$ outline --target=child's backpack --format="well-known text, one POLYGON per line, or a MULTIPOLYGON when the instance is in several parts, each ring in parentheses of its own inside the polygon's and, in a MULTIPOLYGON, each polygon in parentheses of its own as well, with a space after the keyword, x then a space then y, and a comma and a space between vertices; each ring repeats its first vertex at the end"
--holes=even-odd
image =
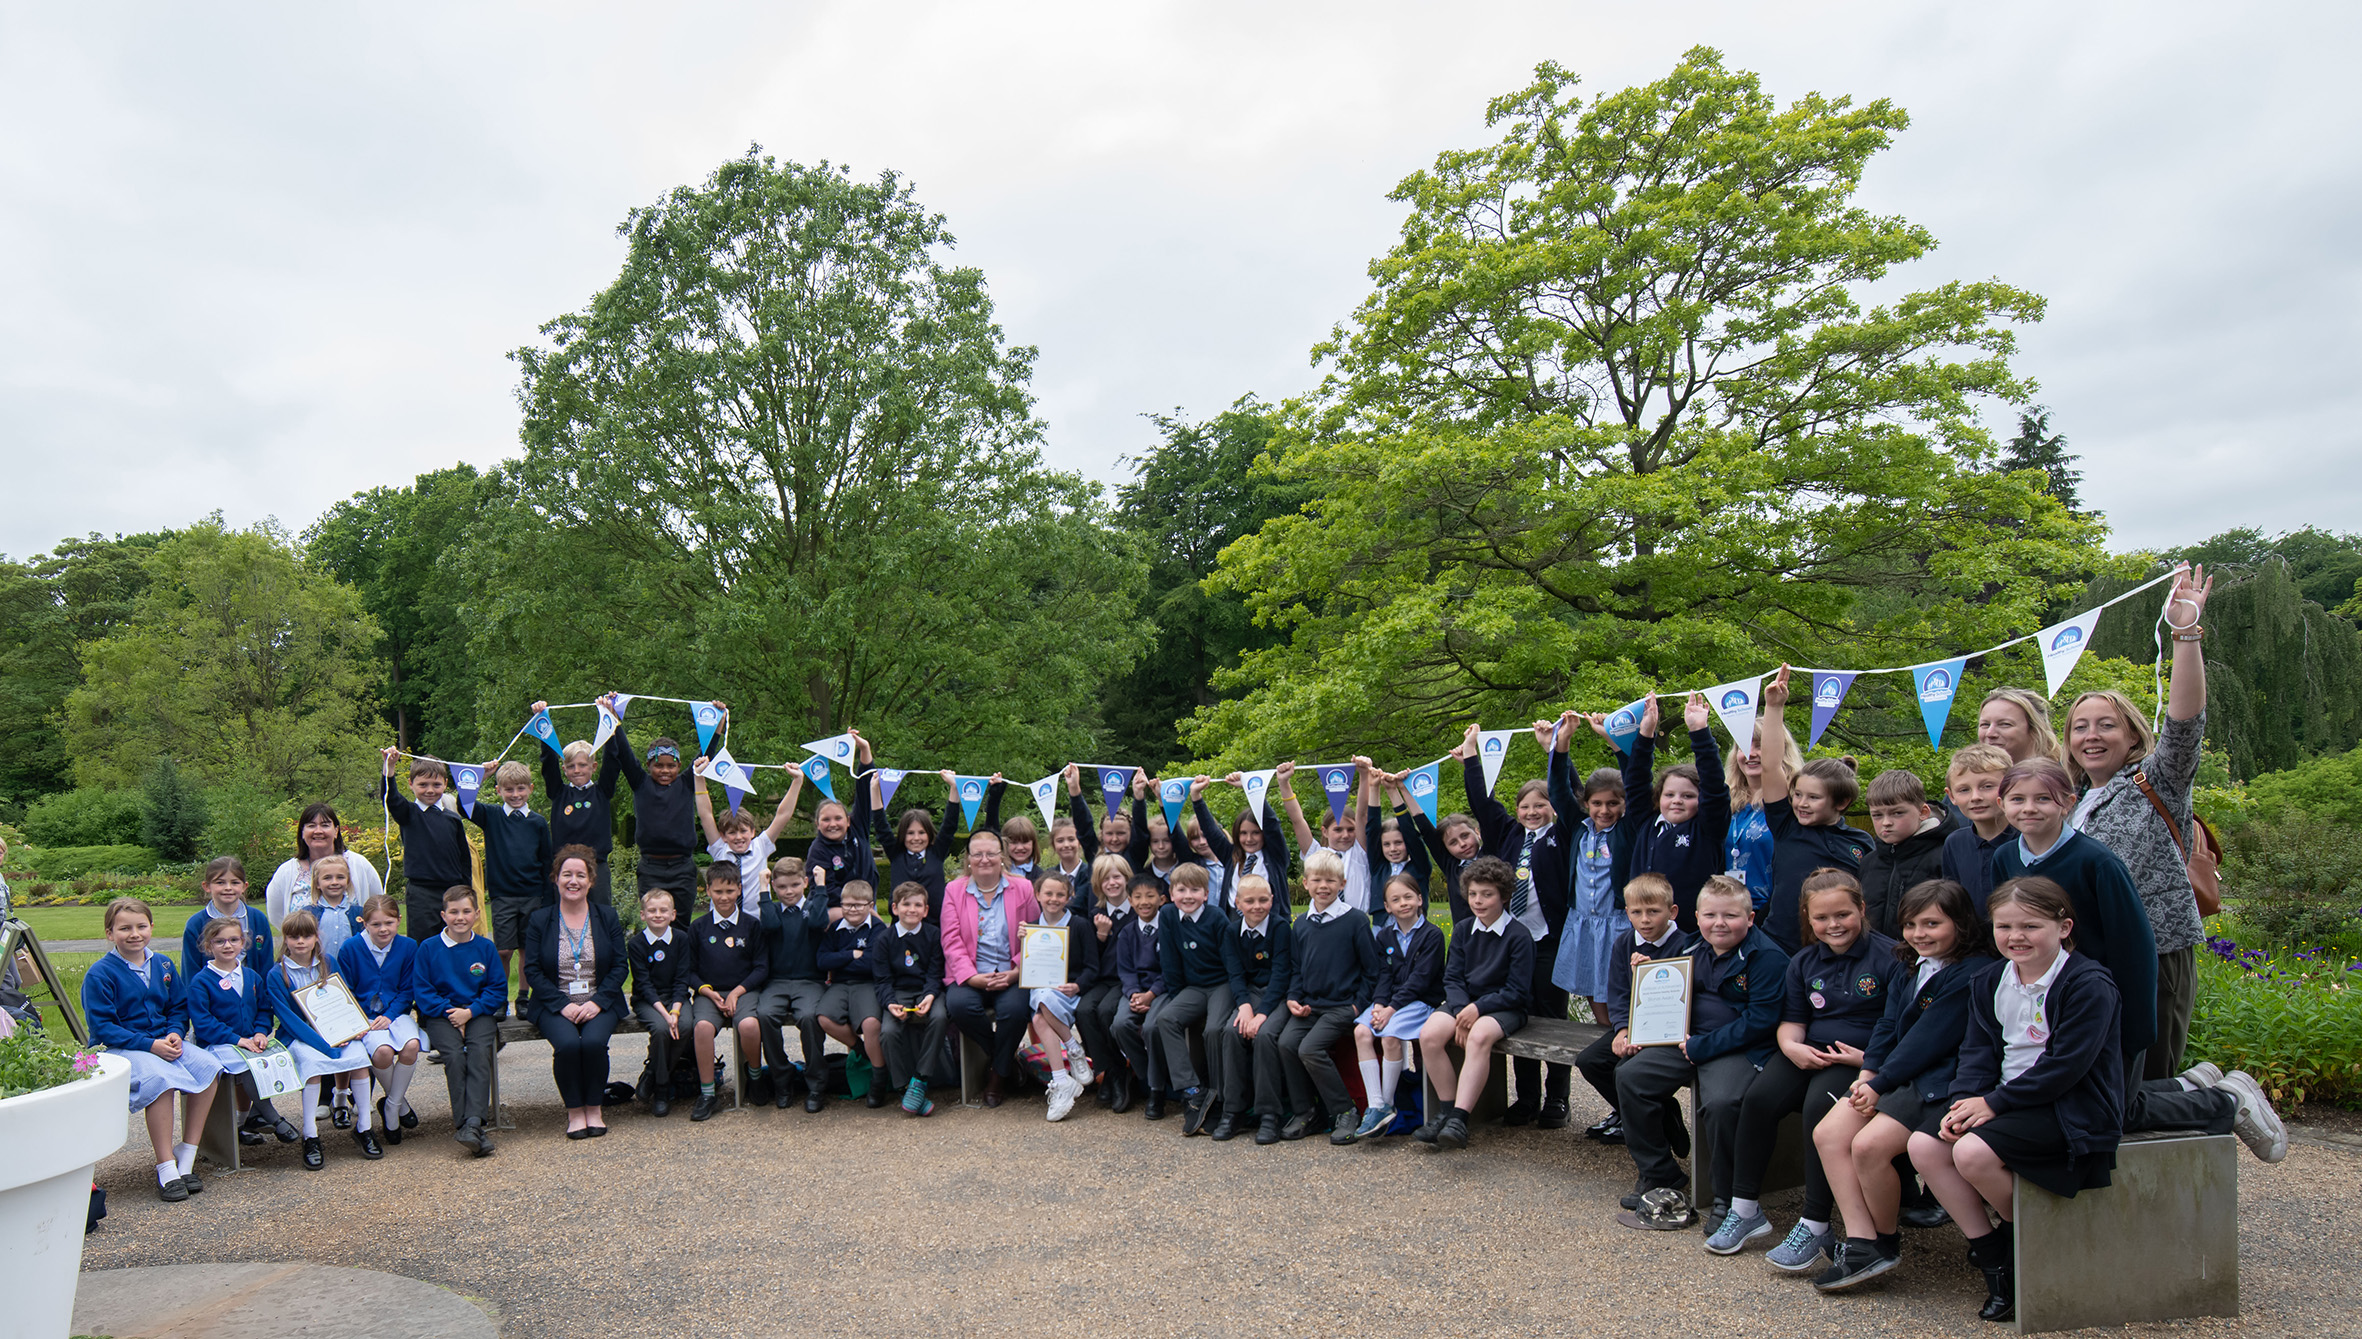
POLYGON ((1424 1122, 1423 1107, 1425 1088, 1422 1076, 1416 1071, 1406 1068, 1398 1078, 1393 1099, 1396 1114, 1384 1133, 1394 1135, 1415 1133, 1424 1122))

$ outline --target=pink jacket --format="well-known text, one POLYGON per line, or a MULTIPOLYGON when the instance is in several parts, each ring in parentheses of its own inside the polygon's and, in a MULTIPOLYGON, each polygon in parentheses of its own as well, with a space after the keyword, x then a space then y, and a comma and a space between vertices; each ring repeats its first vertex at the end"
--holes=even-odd
MULTIPOLYGON (((969 880, 962 876, 947 885, 942 906, 940 929, 947 985, 959 985, 977 973, 978 904, 968 892, 969 880)), ((1005 875, 1002 908, 1008 926, 1008 940, 1013 957, 1020 943, 1019 925, 1039 919, 1040 914, 1030 881, 1015 875, 1005 875)))

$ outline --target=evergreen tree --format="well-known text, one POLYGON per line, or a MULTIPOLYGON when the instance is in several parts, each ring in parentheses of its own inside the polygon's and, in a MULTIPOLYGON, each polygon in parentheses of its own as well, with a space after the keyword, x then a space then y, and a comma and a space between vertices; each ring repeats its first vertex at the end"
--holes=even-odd
POLYGON ((2067 449, 2067 439, 2050 428, 2050 410, 2038 405, 2021 413, 2018 434, 2004 445, 1999 467, 2002 471, 2041 470, 2045 476, 2049 493, 2071 513, 2084 514, 2078 496, 2082 472, 2073 467, 2079 458, 2067 449))
POLYGON ((180 771, 172 757, 159 757, 144 777, 142 806, 141 843, 168 861, 188 861, 194 858, 208 821, 207 807, 200 792, 180 771))

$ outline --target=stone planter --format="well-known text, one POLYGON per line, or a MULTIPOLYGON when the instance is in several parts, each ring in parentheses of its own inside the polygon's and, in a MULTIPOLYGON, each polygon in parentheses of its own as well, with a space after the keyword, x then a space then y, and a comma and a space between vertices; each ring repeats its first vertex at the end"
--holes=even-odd
POLYGON ((41 1339, 69 1334, 80 1269, 93 1166, 123 1145, 127 1136, 130 1065, 123 1057, 101 1055, 99 1076, 0 1102, 0 1300, 5 1312, 0 1329, 41 1339))

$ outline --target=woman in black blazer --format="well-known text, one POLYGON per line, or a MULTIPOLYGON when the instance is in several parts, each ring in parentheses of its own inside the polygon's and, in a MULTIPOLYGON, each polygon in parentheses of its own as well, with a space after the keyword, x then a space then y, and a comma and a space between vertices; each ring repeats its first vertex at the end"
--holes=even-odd
POLYGON ((624 930, 612 908, 589 901, 598 866, 596 852, 577 844, 560 848, 553 861, 552 879, 559 893, 557 902, 531 913, 522 943, 523 972, 532 996, 532 1022, 553 1045, 555 1080, 567 1108, 569 1139, 588 1139, 607 1133, 601 1108, 609 1074, 608 1042, 627 1010, 622 989, 628 967, 624 930))

